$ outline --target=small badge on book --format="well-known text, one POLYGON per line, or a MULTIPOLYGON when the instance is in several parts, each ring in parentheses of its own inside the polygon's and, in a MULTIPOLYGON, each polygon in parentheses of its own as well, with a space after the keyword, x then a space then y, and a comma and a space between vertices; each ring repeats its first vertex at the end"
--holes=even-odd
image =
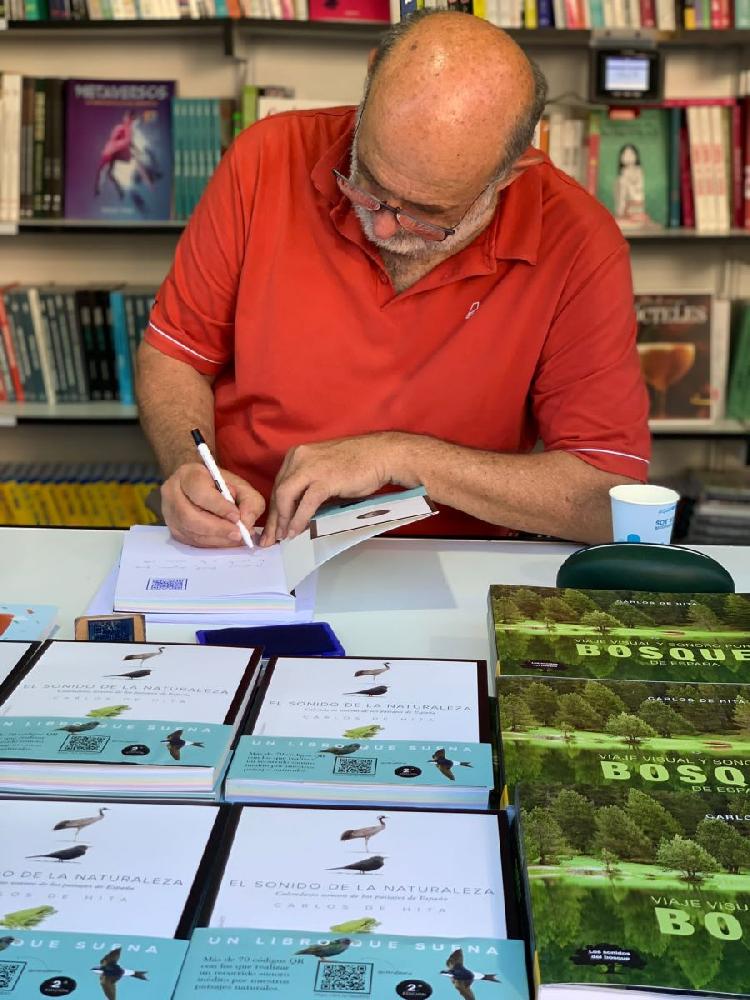
POLYGON ((120 614, 114 613, 110 615, 82 616, 75 619, 75 640, 106 642, 142 642, 146 641, 145 626, 145 617, 141 614, 120 614))

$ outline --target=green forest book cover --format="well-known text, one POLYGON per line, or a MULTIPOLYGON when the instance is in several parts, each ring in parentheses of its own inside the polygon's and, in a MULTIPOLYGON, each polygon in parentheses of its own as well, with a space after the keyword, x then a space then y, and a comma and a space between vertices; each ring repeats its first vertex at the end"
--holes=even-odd
POLYGON ((697 795, 688 790, 678 791, 601 787, 521 786, 518 797, 521 815, 521 835, 542 998, 545 985, 584 984, 614 987, 638 986, 747 996, 750 940, 750 821, 745 800, 735 795, 697 795))
POLYGON ((666 682, 750 683, 750 597, 745 594, 674 594, 619 590, 606 591, 494 585, 489 590, 490 631, 498 675, 510 674, 532 676, 552 675, 598 679, 659 680, 666 682))
POLYGON ((723 792, 746 796, 750 790, 750 685, 587 680, 550 677, 535 679, 507 676, 497 680, 505 781, 513 788, 518 782, 636 788, 648 792, 652 789, 686 789, 696 793, 723 792))

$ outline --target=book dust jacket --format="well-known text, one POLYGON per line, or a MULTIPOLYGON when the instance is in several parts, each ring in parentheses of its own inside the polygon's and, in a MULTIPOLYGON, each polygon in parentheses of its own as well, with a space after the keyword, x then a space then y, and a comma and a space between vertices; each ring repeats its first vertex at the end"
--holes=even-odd
POLYGON ((172 194, 172 101, 175 89, 174 81, 77 80, 66 82, 65 218, 117 222, 161 221, 170 219, 172 194))

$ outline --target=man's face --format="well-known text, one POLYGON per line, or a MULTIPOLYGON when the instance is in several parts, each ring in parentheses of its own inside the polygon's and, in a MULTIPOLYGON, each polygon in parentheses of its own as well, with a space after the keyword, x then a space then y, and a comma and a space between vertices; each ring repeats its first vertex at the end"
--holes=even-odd
POLYGON ((353 183, 393 206, 400 207, 416 218, 448 228, 455 228, 455 233, 441 241, 429 240, 403 229, 391 213, 383 211, 372 212, 358 205, 353 206, 364 234, 369 241, 387 252, 412 259, 423 259, 450 255, 467 244, 487 226, 493 215, 497 201, 498 188, 494 183, 477 194, 473 189, 463 200, 463 204, 445 212, 430 212, 414 207, 374 181, 372 172, 366 161, 360 158, 360 133, 355 138, 352 149, 350 178, 353 183))

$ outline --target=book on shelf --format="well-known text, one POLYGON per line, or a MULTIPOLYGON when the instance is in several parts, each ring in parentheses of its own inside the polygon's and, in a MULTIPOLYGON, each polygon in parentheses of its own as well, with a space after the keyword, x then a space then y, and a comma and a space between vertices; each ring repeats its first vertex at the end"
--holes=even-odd
POLYGON ((389 24, 391 19, 390 4, 389 0, 308 0, 309 21, 362 21, 389 24))
POLYGON ((596 163, 589 167, 589 189, 609 210, 624 231, 666 227, 669 220, 669 140, 667 113, 660 109, 636 109, 592 111, 592 128, 598 137, 596 163))
POLYGON ((737 468, 730 470, 693 470, 681 486, 684 495, 692 498, 693 502, 689 517, 686 542, 692 544, 741 544, 747 540, 750 523, 750 469, 737 468))
POLYGON ((650 415, 653 420, 687 420, 710 423, 722 420, 725 414, 730 342, 730 301, 707 294, 689 294, 636 294, 635 301, 639 360, 650 397, 650 415))
POLYGON ((117 611, 134 611, 182 616, 183 621, 195 620, 186 616, 239 613, 254 613, 267 622, 293 613, 295 605, 294 590, 325 562, 356 544, 399 526, 408 525, 436 513, 422 487, 391 494, 383 494, 355 502, 330 505, 318 511, 307 529, 294 538, 266 548, 241 546, 224 549, 197 549, 180 543, 172 538, 167 528, 135 526, 125 536, 116 582, 113 609, 117 611))
POLYGON ((728 417, 739 420, 750 421, 750 303, 738 302, 735 306, 734 325, 729 380, 727 391, 726 412, 728 417))
POLYGON ((78 288, 61 285, 29 286, 10 285, 0 289, 0 400, 12 402, 36 402, 57 403, 119 400, 125 404, 134 405, 134 377, 136 353, 146 327, 155 291, 137 286, 107 286, 78 288))
POLYGON ((745 899, 750 853, 750 828, 738 795, 714 791, 698 793, 686 788, 678 791, 652 786, 643 791, 629 787, 520 785, 517 800, 532 947, 538 1000, 587 996, 609 1000, 628 996, 655 997, 678 991, 681 995, 709 997, 747 996, 747 919, 745 899))
POLYGON ((243 725, 257 675, 260 650, 224 648, 211 650, 197 645, 69 642, 54 640, 38 647, 30 659, 22 643, 20 664, 0 689, 0 787, 7 794, 90 796, 94 794, 131 798, 218 799, 228 761, 243 725))
POLYGON ((0 639, 8 641, 27 642, 42 640, 48 637, 56 627, 58 610, 57 606, 36 604, 0 603, 0 639))
POLYGON ((171 217, 172 195, 172 102, 176 85, 170 81, 96 80, 72 79, 65 83, 65 214, 67 218, 117 221, 167 220, 171 217))
POLYGON ((512 879, 505 876, 510 845, 505 814, 390 810, 386 815, 372 808, 298 808, 248 805, 234 808, 226 836, 226 854, 218 859, 215 879, 205 897, 199 923, 212 928, 253 928, 272 931, 282 923, 288 930, 332 934, 345 933, 345 925, 358 922, 379 935, 416 935, 425 927, 433 936, 500 938, 514 937, 515 919, 512 879))
POLYGON ((274 994, 278 1000, 318 1000, 322 995, 423 996, 448 997, 460 988, 461 996, 473 995, 473 982, 502 984, 503 1000, 528 1000, 528 985, 523 942, 516 940, 495 940, 451 936, 440 938, 419 934, 386 936, 368 931, 368 918, 344 922, 342 930, 324 935, 309 931, 197 928, 192 937, 174 1000, 233 998, 260 1000, 268 994, 268 967, 274 968, 274 994))
POLYGON ((227 775, 225 794, 227 801, 269 801, 353 804, 367 801, 385 808, 399 804, 438 808, 463 807, 485 808, 494 785, 485 663, 481 661, 394 658, 384 659, 342 657, 331 660, 279 657, 270 662, 256 693, 252 719, 240 740, 227 775))
POLYGON ((117 997, 134 981, 143 1000, 161 1000, 172 995, 182 965, 200 897, 223 826, 216 806, 124 804, 103 799, 83 804, 69 801, 4 799, 0 824, 5 853, 0 888, 4 904, 0 908, 3 952, 0 969, 3 987, 19 996, 61 996, 80 991, 87 996, 117 997))

